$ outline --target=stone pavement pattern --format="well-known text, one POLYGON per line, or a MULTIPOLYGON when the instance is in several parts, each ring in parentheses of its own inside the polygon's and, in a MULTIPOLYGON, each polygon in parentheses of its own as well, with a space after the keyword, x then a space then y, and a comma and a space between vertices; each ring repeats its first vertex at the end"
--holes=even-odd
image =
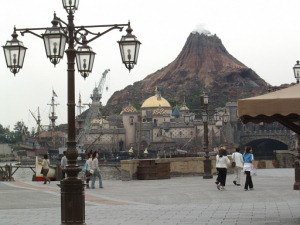
MULTIPOLYGON (((87 189, 85 193, 86 199, 86 225, 133 225, 137 224, 144 225, 172 225, 231 224, 285 224, 300 224, 300 192, 292 190, 294 179, 294 169, 263 169, 258 171, 258 176, 253 178, 255 191, 243 191, 243 186, 238 187, 232 184, 233 175, 227 175, 226 191, 218 191, 214 183, 216 178, 205 180, 201 177, 180 177, 163 180, 142 180, 126 181, 104 180, 104 189, 87 189)), ((60 190, 55 181, 48 185, 44 185, 40 182, 32 182, 0 182, 0 224, 11 225, 49 225, 60 224, 60 190)), ((245 177, 241 177, 243 183, 245 177)))

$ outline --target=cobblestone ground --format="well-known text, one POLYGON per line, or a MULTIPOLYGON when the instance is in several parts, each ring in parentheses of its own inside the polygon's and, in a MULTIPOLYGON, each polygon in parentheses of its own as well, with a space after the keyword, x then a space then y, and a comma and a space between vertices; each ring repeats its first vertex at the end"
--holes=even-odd
MULTIPOLYGON (((125 181, 111 180, 104 180, 104 188, 87 189, 85 193, 86 205, 86 224, 91 225, 103 224, 108 225, 126 225, 145 224, 158 225, 164 224, 171 225, 180 224, 184 225, 193 224, 197 225, 204 224, 300 224, 300 192, 292 190, 294 182, 294 169, 266 169, 257 171, 259 176, 253 177, 254 191, 243 191, 243 186, 236 186, 232 184, 233 175, 227 175, 226 191, 218 191, 214 183, 215 178, 206 180, 201 177, 183 177, 164 180, 125 181)), ((60 224, 60 190, 57 182, 53 182, 49 185, 44 185, 39 182, 16 182, 0 182, 0 224, 47 225, 60 224)))

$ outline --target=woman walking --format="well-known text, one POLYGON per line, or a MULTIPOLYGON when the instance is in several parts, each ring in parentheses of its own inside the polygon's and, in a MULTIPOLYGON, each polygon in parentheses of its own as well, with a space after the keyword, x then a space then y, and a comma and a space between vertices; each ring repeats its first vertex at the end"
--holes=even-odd
POLYGON ((102 178, 100 173, 99 164, 98 158, 99 156, 98 152, 94 152, 92 156, 92 161, 91 166, 92 164, 91 168, 93 171, 92 177, 92 181, 91 188, 94 189, 95 187, 95 182, 97 176, 99 179, 99 188, 103 188, 102 182, 102 178))
POLYGON ((49 172, 50 162, 48 159, 48 155, 46 154, 45 153, 44 158, 42 162, 43 175, 44 179, 44 183, 45 185, 48 180, 49 183, 50 185, 50 180, 47 176, 48 172, 49 172))
POLYGON ((234 172, 234 178, 233 183, 238 186, 241 186, 240 182, 241 172, 243 168, 243 162, 244 164, 243 156, 240 152, 240 148, 236 148, 236 153, 235 151, 232 155, 232 161, 235 162, 235 167, 233 168, 234 172))
POLYGON ((90 171, 92 167, 92 156, 93 154, 91 150, 87 155, 87 159, 85 165, 84 165, 86 180, 86 188, 89 188, 89 182, 90 180, 92 175, 90 171))
POLYGON ((220 148, 216 157, 216 168, 218 172, 218 176, 216 181, 217 187, 220 190, 225 190, 226 179, 227 173, 227 167, 230 163, 230 161, 227 156, 226 151, 222 148, 220 148))
POLYGON ((244 160, 244 171, 246 175, 246 179, 244 189, 245 191, 252 190, 253 190, 253 184, 251 174, 251 172, 254 168, 253 161, 254 163, 254 157, 252 153, 252 148, 250 146, 246 146, 245 148, 245 152, 243 156, 244 160))

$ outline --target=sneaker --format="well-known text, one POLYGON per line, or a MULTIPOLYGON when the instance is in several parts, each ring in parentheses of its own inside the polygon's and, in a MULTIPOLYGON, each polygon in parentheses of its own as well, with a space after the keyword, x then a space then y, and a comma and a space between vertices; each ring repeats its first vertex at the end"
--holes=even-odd
POLYGON ((241 186, 241 184, 236 184, 237 186, 241 186))
POLYGON ((221 186, 220 189, 221 191, 225 190, 225 187, 221 186))
POLYGON ((234 184, 237 185, 236 181, 233 181, 234 184))

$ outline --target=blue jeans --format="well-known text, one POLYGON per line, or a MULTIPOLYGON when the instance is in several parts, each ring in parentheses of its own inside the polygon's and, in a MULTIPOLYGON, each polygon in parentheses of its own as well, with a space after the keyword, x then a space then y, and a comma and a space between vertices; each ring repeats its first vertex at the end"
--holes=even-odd
POLYGON ((91 188, 95 188, 95 182, 97 176, 99 179, 99 187, 102 188, 103 187, 102 182, 102 178, 100 172, 97 170, 95 170, 93 176, 92 174, 92 179, 91 188))

